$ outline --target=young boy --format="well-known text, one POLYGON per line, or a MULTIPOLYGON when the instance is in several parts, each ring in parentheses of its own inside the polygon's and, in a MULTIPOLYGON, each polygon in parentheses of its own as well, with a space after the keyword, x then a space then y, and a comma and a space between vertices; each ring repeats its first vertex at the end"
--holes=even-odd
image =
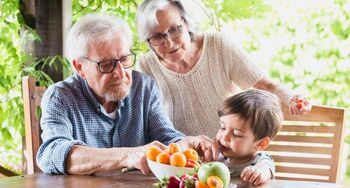
POLYGON ((260 90, 248 90, 233 96, 225 100, 223 105, 219 108, 218 113, 220 120, 221 127, 217 133, 216 138, 222 155, 221 157, 221 161, 228 165, 231 172, 231 176, 240 176, 244 181, 259 185, 274 177, 275 169, 274 162, 271 156, 267 154, 258 152, 265 149, 276 135, 278 131, 282 126, 283 116, 279 100, 276 96, 268 92, 260 90))

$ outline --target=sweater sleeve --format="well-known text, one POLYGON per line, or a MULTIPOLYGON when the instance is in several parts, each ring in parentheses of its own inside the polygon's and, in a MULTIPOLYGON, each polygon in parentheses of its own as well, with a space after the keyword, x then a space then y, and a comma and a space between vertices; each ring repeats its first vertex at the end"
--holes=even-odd
POLYGON ((235 44, 235 42, 233 38, 227 34, 221 33, 221 48, 223 52, 224 62, 226 67, 227 67, 229 78, 242 89, 247 89, 251 87, 257 83, 263 76, 263 74, 259 67, 250 59, 248 53, 242 48, 235 44))
POLYGON ((259 163, 263 163, 268 166, 270 170, 271 176, 273 179, 275 176, 275 166, 274 161, 271 155, 270 155, 266 153, 258 153, 257 156, 256 161, 251 165, 255 165, 259 163))

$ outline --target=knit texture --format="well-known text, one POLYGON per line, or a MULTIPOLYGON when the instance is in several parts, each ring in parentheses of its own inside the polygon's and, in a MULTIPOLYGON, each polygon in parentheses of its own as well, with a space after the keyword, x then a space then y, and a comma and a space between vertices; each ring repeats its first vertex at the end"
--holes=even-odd
POLYGON ((248 57, 247 53, 242 49, 235 46, 232 38, 223 33, 209 33, 204 34, 203 51, 197 63, 189 72, 182 74, 170 70, 161 64, 155 53, 151 51, 140 57, 140 70, 155 79, 161 91, 165 108, 171 120, 173 121, 175 128, 188 135, 198 135, 203 134, 208 136, 214 138, 220 126, 217 110, 225 98, 248 88, 254 85, 263 75, 259 69, 248 57))

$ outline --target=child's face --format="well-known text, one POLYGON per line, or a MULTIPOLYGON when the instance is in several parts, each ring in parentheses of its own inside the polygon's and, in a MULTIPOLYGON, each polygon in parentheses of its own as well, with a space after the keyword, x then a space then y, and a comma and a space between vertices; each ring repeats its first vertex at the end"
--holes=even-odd
POLYGON ((224 116, 220 117, 220 122, 221 126, 216 136, 216 140, 218 141, 222 154, 226 157, 233 159, 239 160, 243 160, 250 157, 255 154, 258 148, 258 141, 256 141, 253 133, 248 123, 241 119, 238 114, 231 114, 224 116))

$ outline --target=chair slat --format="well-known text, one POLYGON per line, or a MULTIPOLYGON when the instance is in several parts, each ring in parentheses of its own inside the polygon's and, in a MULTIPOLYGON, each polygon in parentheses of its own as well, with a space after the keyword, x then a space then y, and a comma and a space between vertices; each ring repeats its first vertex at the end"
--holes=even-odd
POLYGON ((24 164, 25 169, 23 169, 25 174, 32 174, 37 172, 41 172, 40 168, 36 165, 36 155, 41 143, 40 134, 41 136, 41 129, 39 123, 40 117, 37 117, 37 109, 40 108, 41 99, 46 89, 45 87, 41 86, 36 86, 36 80, 32 77, 26 76, 22 78, 22 94, 24 111, 25 123, 25 146, 23 147, 23 151, 25 157, 24 164))
POLYGON ((331 155, 332 153, 332 148, 323 147, 309 146, 300 146, 282 145, 277 145, 271 144, 267 149, 267 151, 274 151, 289 152, 304 153, 321 154, 331 155))
POLYGON ((341 112, 345 109, 332 107, 318 106, 316 105, 312 107, 312 113, 308 113, 307 115, 303 116, 294 116, 289 113, 287 109, 284 109, 284 116, 285 120, 292 121, 296 121, 315 122, 333 122, 337 121, 338 112, 339 113, 343 113, 341 112))
POLYGON ((307 157, 302 157, 286 156, 276 155, 272 155, 273 158, 275 162, 280 162, 293 163, 306 164, 323 165, 331 165, 332 160, 330 159, 332 158, 325 158, 307 157))
POLYGON ((327 179, 321 179, 309 178, 305 178, 299 177, 301 178, 296 177, 292 177, 286 176, 276 175, 275 178, 278 179, 285 180, 289 180, 304 181, 312 181, 325 182, 329 182, 329 180, 327 179))
POLYGON ((297 132, 314 133, 334 133, 335 129, 335 126, 311 126, 293 125, 284 125, 281 130, 283 132, 297 132))
POLYGON ((276 171, 281 172, 287 173, 304 174, 308 175, 325 176, 329 176, 330 172, 330 170, 329 169, 311 168, 293 167, 280 166, 276 166, 276 171))
POLYGON ((35 95, 32 97, 35 97, 35 105, 39 107, 40 107, 41 100, 43 95, 46 90, 46 87, 42 86, 36 86, 35 91, 35 95))
POLYGON ((316 181, 321 181, 337 183, 340 183, 342 160, 342 149, 344 140, 345 120, 345 109, 317 105, 312 107, 312 111, 303 116, 291 116, 285 105, 283 109, 285 121, 282 129, 267 149, 268 153, 272 154, 277 166, 276 169, 276 179, 282 179, 316 181), (299 134, 304 136, 298 136, 298 132, 306 134, 299 134), (321 169, 325 167, 330 169, 321 169))
POLYGON ((331 144, 333 143, 333 137, 317 136, 304 136, 286 135, 277 135, 274 139, 274 141, 292 142, 297 142, 314 143, 331 144))

